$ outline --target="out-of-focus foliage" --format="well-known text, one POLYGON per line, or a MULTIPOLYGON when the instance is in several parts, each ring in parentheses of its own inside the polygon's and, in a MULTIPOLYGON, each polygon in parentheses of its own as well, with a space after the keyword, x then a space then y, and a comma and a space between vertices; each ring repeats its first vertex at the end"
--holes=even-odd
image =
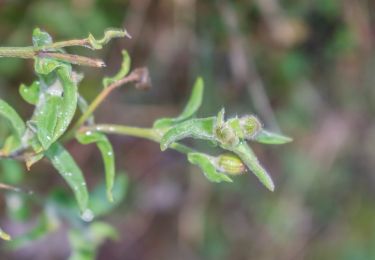
MULTIPOLYGON (((173 152, 160 154, 157 145, 129 138, 110 137, 120 155, 117 164, 129 172, 131 185, 128 199, 117 208, 109 220, 120 233, 119 241, 106 243, 98 252, 99 259, 263 259, 371 259, 375 257, 374 244, 375 215, 374 188, 375 125, 373 119, 375 98, 374 55, 374 2, 369 0, 269 1, 258 0, 252 1, 161 1, 73 0, 69 1, 4 1, 0 7, 0 25, 1 45, 28 45, 30 31, 35 27, 41 27, 51 33, 54 38, 80 37, 90 32, 97 37, 107 27, 124 25, 132 36, 132 41, 117 43, 100 54, 109 66, 104 75, 113 75, 121 63, 119 50, 126 46, 135 65, 148 65, 155 88, 145 94, 126 91, 110 97, 96 117, 109 122, 129 122, 145 127, 164 115, 175 116, 183 105, 195 76, 200 75, 205 79, 206 87, 203 110, 197 116, 213 114, 223 106, 230 117, 251 112, 257 114, 267 129, 276 130, 279 126, 295 140, 290 145, 277 147, 254 146, 254 150, 273 175, 278 187, 273 194, 268 193, 246 175, 240 175, 232 185, 207 185, 196 167, 187 168, 186 158, 173 152)), ((16 107, 21 116, 29 115, 30 107, 23 104, 17 94, 17 88, 22 82, 31 83, 34 76, 31 64, 8 59, 0 63, 1 97, 16 107)), ((24 259, 36 254, 39 258, 68 257, 67 239, 55 232, 46 240, 36 241, 26 249, 3 254, 8 259, 24 259)), ((94 146, 82 148, 71 142, 68 147, 82 166, 90 188, 102 179, 102 163, 94 146)), ((22 174, 26 187, 46 193, 51 184, 62 184, 47 165, 34 168, 33 174, 22 174)), ((86 73, 80 89, 90 101, 101 87, 98 81, 103 75, 99 73, 86 73)), ((12 224, 3 213, 0 225, 6 232, 25 231, 33 222, 12 224)), ((9 134, 8 122, 0 118, 0 142, 9 134)), ((7 191, 1 207, 17 206, 7 191)), ((63 202, 70 196, 60 191, 58 198, 63 202)), ((0 174, 2 181, 9 172, 3 168, 0 174)), ((29 214, 34 215, 37 209, 31 207, 29 214)), ((76 50, 82 55, 90 50, 76 50)))

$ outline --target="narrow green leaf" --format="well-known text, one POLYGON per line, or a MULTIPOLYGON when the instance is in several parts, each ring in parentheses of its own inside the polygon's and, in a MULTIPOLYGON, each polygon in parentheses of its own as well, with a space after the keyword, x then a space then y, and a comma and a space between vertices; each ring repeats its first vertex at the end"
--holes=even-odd
POLYGON ((229 177, 225 174, 217 171, 214 163, 215 159, 210 156, 207 155, 202 153, 190 153, 189 152, 188 157, 189 162, 200 167, 207 179, 212 182, 232 182, 231 178, 229 177))
POLYGON ((60 112, 62 99, 59 95, 52 95, 48 93, 43 94, 43 104, 38 106, 36 112, 35 120, 37 128, 37 135, 38 139, 45 150, 47 150, 54 141, 54 136, 55 130, 57 123, 58 118, 57 115, 60 112))
POLYGON ((4 231, 0 228, 0 238, 4 240, 8 240, 7 241, 11 240, 11 236, 4 231))
POLYGON ((130 57, 127 51, 123 49, 122 54, 123 58, 120 70, 118 72, 115 76, 111 77, 105 77, 103 80, 103 86, 106 87, 107 87, 111 84, 123 78, 128 75, 129 71, 130 71, 131 61, 130 57))
POLYGON ((73 118, 77 108, 78 98, 78 90, 77 86, 72 78, 71 70, 71 66, 65 66, 58 69, 57 72, 59 82, 62 84, 63 90, 63 96, 62 100, 61 109, 58 114, 58 120, 55 131, 54 140, 56 140, 63 135, 69 126, 73 118))
POLYGON ((19 88, 19 92, 22 98, 28 103, 33 105, 37 104, 39 98, 40 92, 40 85, 39 81, 34 81, 31 86, 26 86, 25 84, 21 84, 19 88))
POLYGON ((189 118, 195 114, 199 108, 201 106, 203 97, 204 85, 203 79, 200 76, 196 81, 193 88, 192 93, 188 102, 183 111, 175 120, 175 121, 179 122, 189 118))
POLYGON ((186 138, 191 137, 193 138, 206 140, 215 142, 216 140, 213 134, 213 130, 214 122, 216 121, 216 117, 208 117, 210 118, 194 119, 187 120, 176 125, 166 132, 162 138, 160 142, 161 150, 163 151, 167 149, 172 143, 180 140, 186 138))
POLYGON ((46 32, 39 29, 41 28, 35 28, 33 32, 32 41, 34 46, 37 47, 43 46, 46 45, 52 44, 52 37, 46 32))
POLYGON ((83 175, 80 169, 70 154, 66 151, 64 147, 58 143, 53 143, 50 147, 48 151, 46 151, 46 155, 49 159, 53 165, 68 184, 74 193, 80 209, 83 213, 87 208, 88 204, 89 196, 85 180, 83 175))
POLYGON ((196 81, 193 88, 191 95, 188 102, 183 111, 177 118, 163 118, 155 121, 153 128, 162 128, 169 127, 175 124, 183 121, 190 118, 191 117, 195 114, 201 105, 202 103, 204 87, 203 79, 200 76, 196 81))
POLYGON ((268 144, 283 144, 291 142, 293 139, 289 137, 283 135, 270 132, 265 130, 261 130, 254 138, 254 141, 261 143, 268 144))
POLYGON ((105 170, 106 181, 107 189, 107 197, 110 202, 113 202, 113 197, 112 192, 114 184, 115 174, 115 162, 113 149, 111 144, 105 134, 98 132, 85 132, 83 133, 79 133, 75 136, 80 143, 85 144, 96 143, 96 144, 100 151, 103 159, 105 170))
POLYGON ((2 116, 8 120, 11 124, 12 127, 15 132, 16 136, 20 139, 23 135, 26 129, 26 125, 22 119, 14 109, 7 103, 4 100, 0 99, 0 116, 2 116))
POLYGON ((248 146, 246 142, 241 142, 241 143, 231 150, 233 152, 238 155, 241 159, 246 165, 256 176, 264 186, 268 188, 269 190, 274 191, 275 187, 271 177, 270 176, 264 168, 262 167, 252 149, 248 146))

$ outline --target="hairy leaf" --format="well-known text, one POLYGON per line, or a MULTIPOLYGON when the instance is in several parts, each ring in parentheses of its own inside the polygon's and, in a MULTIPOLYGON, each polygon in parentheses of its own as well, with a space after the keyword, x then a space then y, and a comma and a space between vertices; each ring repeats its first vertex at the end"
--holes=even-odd
POLYGON ((233 152, 238 155, 241 159, 246 165, 256 176, 264 186, 268 188, 269 190, 274 191, 275 187, 271 177, 270 176, 264 168, 262 167, 252 149, 248 146, 246 142, 241 142, 241 143, 231 150, 233 152))
POLYGON ((114 184, 115 174, 115 162, 113 149, 111 144, 105 134, 98 132, 92 132, 88 131, 90 132, 77 133, 76 137, 80 143, 85 144, 96 143, 96 144, 100 151, 104 162, 106 180, 107 190, 107 197, 110 202, 113 202, 113 197, 112 192, 114 184))
POLYGON ((283 144, 291 142, 293 139, 289 137, 283 135, 270 132, 265 130, 261 130, 253 139, 257 142, 267 144, 283 144))
POLYGON ((164 134, 160 142, 161 150, 163 151, 167 149, 172 143, 188 137, 199 139, 207 140, 215 142, 216 140, 213 134, 213 130, 214 122, 216 121, 216 117, 208 117, 210 118, 194 119, 187 120, 176 125, 164 134))
POLYGON ((218 172, 215 165, 215 158, 212 158, 212 157, 202 153, 189 153, 188 155, 188 159, 190 163, 194 164, 200 167, 207 179, 212 182, 232 182, 231 178, 229 178, 226 174, 218 172))
POLYGON ((79 167, 69 153, 63 146, 58 143, 53 143, 46 153, 46 155, 54 166, 65 180, 73 191, 74 193, 80 209, 83 213, 87 208, 88 204, 89 196, 85 180, 83 175, 79 167))

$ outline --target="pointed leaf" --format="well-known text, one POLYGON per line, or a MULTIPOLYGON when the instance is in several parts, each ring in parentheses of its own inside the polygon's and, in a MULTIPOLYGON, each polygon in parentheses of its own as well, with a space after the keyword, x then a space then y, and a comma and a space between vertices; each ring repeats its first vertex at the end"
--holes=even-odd
POLYGON ((194 164, 200 167, 207 179, 212 182, 232 182, 231 178, 230 178, 226 175, 217 171, 214 163, 215 159, 210 156, 207 155, 202 153, 189 153, 188 155, 188 159, 190 163, 194 164))
POLYGON ((106 87, 115 82, 123 78, 128 75, 129 71, 130 71, 131 61, 130 57, 127 51, 123 49, 122 54, 123 58, 120 70, 118 72, 115 76, 111 77, 106 77, 103 79, 103 83, 104 87, 106 87))
POLYGON ((105 170, 106 181, 107 189, 107 197, 110 202, 113 202, 113 197, 112 192, 114 184, 115 174, 115 162, 113 149, 111 144, 105 134, 98 132, 92 132, 88 131, 90 132, 78 133, 76 137, 80 143, 85 144, 96 143, 96 144, 100 151, 103 159, 105 170))
POLYGON ((39 81, 34 81, 31 86, 26 86, 25 84, 21 84, 19 90, 19 92, 23 99, 28 103, 34 105, 38 102, 39 97, 40 93, 40 85, 39 81))
POLYGON ((178 122, 179 122, 189 118, 195 114, 199 108, 201 106, 203 97, 204 85, 203 79, 200 76, 196 81, 193 88, 190 98, 182 113, 174 120, 178 122))
POLYGON ((283 144, 291 142, 293 139, 289 137, 279 134, 270 132, 265 130, 261 130, 253 139, 257 142, 267 144, 283 144))
POLYGON ((216 122, 216 117, 208 117, 210 118, 194 119, 187 120, 176 125, 169 130, 165 133, 160 142, 161 150, 163 151, 167 149, 172 143, 180 140, 186 138, 191 137, 193 138, 206 140, 215 142, 216 140, 213 134, 213 127, 215 120, 216 122))
POLYGON ((266 170, 262 167, 252 149, 248 146, 246 142, 242 142, 231 151, 238 155, 241 159, 247 166, 256 176, 264 186, 268 188, 269 190, 274 191, 275 187, 271 177, 269 175, 266 170))
POLYGON ((87 208, 88 204, 89 196, 85 180, 83 175, 80 169, 70 154, 66 151, 64 147, 58 143, 53 143, 49 149, 46 153, 46 155, 54 166, 65 180, 73 191, 74 193, 80 209, 83 213, 87 208))
POLYGON ((163 118, 156 121, 155 122, 153 127, 156 128, 162 128, 172 126, 172 125, 185 120, 193 116, 197 111, 201 105, 202 103, 204 87, 203 79, 200 76, 196 81, 193 88, 191 95, 188 102, 183 111, 177 118, 163 118))

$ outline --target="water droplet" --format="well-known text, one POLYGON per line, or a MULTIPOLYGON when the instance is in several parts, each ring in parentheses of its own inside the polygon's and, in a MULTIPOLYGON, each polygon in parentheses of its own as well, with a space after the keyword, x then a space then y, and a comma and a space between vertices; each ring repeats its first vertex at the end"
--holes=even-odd
POLYGON ((94 215, 92 211, 90 209, 86 209, 86 211, 85 209, 81 216, 82 220, 86 222, 90 222, 94 219, 94 215))

